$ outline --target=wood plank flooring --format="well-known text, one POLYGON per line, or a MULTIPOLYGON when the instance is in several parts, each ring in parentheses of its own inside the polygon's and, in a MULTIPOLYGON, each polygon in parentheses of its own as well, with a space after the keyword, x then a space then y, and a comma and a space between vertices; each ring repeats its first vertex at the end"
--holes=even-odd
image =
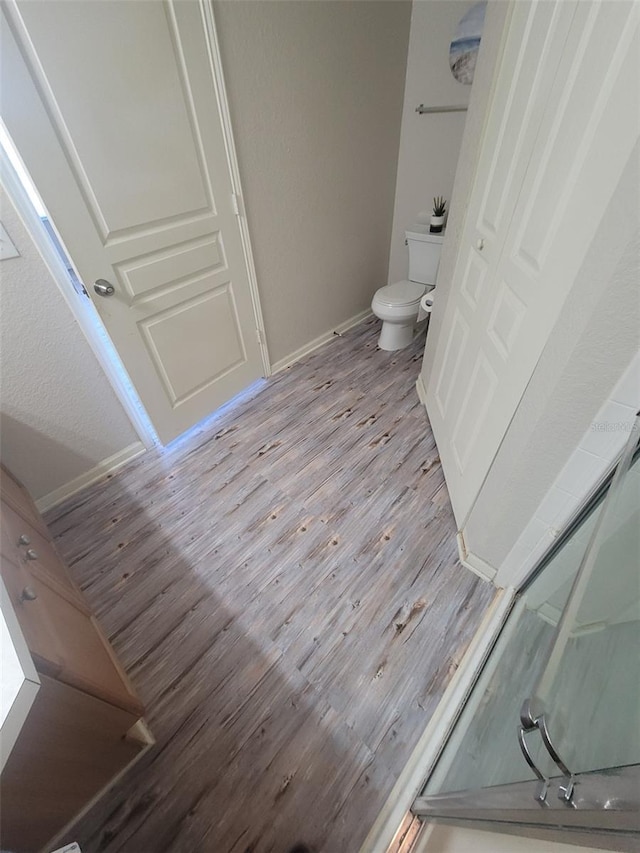
POLYGON ((356 853, 436 706, 495 591, 458 564, 453 519, 432 434, 414 388, 422 359, 423 340, 396 354, 377 350, 378 321, 372 319, 337 338, 298 364, 252 389, 243 399, 168 448, 149 453, 49 513, 47 518, 60 548, 144 701, 157 745, 76 827, 68 840, 78 840, 84 853, 250 853, 285 853, 296 841, 330 853, 356 853))

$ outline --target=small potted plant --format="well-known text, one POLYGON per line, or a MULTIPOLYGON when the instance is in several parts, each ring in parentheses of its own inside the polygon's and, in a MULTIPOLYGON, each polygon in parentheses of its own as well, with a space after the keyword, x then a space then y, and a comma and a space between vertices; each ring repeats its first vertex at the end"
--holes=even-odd
POLYGON ((434 198, 433 212, 430 221, 430 233, 440 233, 443 231, 446 209, 446 200, 441 196, 434 198))

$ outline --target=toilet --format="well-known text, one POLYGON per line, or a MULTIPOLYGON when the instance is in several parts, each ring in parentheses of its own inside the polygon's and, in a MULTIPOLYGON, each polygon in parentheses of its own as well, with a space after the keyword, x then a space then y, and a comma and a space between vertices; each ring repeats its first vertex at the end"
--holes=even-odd
POLYGON ((409 253, 409 279, 387 285, 377 290, 372 301, 372 311, 383 322, 378 344, 380 349, 390 351, 399 350, 409 345, 414 338, 421 298, 435 286, 442 244, 444 235, 429 233, 429 226, 415 225, 412 230, 405 232, 409 253))

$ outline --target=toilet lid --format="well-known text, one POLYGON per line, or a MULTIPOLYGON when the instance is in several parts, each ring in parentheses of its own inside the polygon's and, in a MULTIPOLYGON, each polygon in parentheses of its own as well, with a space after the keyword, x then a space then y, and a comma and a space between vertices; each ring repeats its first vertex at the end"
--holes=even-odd
POLYGON ((383 287, 377 291, 376 298, 380 303, 392 306, 402 306, 417 303, 425 293, 425 285, 407 280, 403 280, 383 287))

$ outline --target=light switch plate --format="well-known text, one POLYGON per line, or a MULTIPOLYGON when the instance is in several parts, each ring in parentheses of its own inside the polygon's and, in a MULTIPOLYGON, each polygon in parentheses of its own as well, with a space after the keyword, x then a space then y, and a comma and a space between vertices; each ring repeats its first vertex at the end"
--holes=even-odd
POLYGON ((0 260, 3 260, 11 258, 19 257, 21 253, 19 253, 1 222, 0 225, 0 260))

